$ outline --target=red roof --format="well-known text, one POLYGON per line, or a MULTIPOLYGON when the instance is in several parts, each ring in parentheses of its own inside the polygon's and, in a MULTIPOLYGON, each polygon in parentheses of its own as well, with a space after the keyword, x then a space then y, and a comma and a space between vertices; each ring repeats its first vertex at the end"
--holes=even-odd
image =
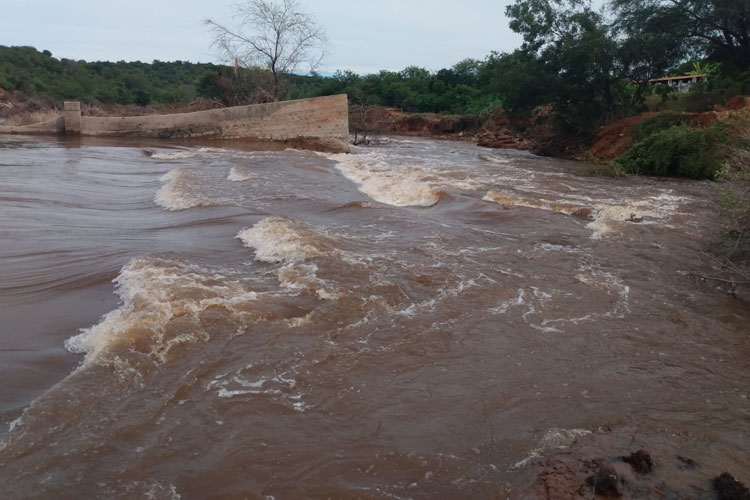
POLYGON ((704 78, 708 76, 708 74, 699 74, 695 75, 688 75, 668 77, 664 77, 653 79, 647 80, 651 83, 663 82, 667 81, 678 80, 689 80, 695 78, 699 79, 704 78))

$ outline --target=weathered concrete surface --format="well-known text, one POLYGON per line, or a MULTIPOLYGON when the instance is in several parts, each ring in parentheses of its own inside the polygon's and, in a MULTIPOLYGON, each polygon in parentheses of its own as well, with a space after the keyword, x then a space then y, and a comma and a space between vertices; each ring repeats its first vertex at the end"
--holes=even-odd
POLYGON ((32 125, 20 126, 0 126, 0 134, 40 135, 52 135, 64 133, 65 127, 64 117, 57 118, 57 119, 32 125))
POLYGON ((82 130, 82 124, 81 107, 80 102, 72 102, 66 101, 64 104, 64 111, 65 131, 66 135, 80 134, 82 130))
POLYGON ((199 139, 266 141, 287 143, 295 147, 337 152, 348 151, 348 100, 346 94, 326 97, 228 108, 169 115, 152 115, 133 117, 80 117, 80 104, 77 111, 74 103, 65 103, 64 125, 61 131, 59 123, 19 127, 0 127, 0 133, 79 133, 83 136, 153 138, 158 139, 199 139))

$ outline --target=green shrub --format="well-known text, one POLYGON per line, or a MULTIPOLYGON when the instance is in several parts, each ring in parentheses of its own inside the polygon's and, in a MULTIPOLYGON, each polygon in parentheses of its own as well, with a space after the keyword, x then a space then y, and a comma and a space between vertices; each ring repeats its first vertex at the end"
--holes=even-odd
POLYGON ((726 134, 721 126, 715 125, 709 128, 693 128, 686 125, 678 125, 655 133, 638 143, 616 160, 626 173, 659 176, 677 176, 698 179, 714 179, 722 167, 722 156, 720 145, 726 141, 726 134))
POLYGON ((686 123, 686 115, 682 113, 667 111, 658 114, 654 116, 644 118, 641 122, 634 126, 630 133, 631 138, 637 143, 646 139, 657 132, 686 123))

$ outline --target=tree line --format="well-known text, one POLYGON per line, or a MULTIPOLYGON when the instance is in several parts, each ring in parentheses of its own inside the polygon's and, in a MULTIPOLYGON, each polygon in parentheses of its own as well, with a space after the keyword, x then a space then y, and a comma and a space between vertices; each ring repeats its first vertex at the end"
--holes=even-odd
POLYGON ((58 99, 74 99, 90 102, 97 101, 108 103, 131 105, 163 104, 189 101, 199 95, 198 85, 205 76, 220 71, 221 66, 213 64, 197 64, 179 61, 171 62, 154 61, 150 63, 134 62, 90 62, 56 58, 47 50, 39 51, 32 47, 12 47, 0 46, 0 88, 20 91, 30 95, 47 96, 58 99))

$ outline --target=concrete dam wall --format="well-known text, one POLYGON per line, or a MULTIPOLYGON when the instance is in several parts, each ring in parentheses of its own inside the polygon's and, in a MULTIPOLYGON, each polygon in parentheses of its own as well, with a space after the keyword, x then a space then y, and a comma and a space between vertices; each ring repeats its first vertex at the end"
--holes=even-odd
POLYGON ((64 116, 54 121, 34 125, 14 127, 0 127, 0 133, 13 134, 57 134, 108 137, 125 137, 186 140, 193 139, 238 140, 287 143, 292 146, 338 152, 348 150, 348 100, 346 94, 326 97, 235 107, 179 114, 126 117, 92 117, 82 116, 79 102, 65 102, 64 107, 64 116))

